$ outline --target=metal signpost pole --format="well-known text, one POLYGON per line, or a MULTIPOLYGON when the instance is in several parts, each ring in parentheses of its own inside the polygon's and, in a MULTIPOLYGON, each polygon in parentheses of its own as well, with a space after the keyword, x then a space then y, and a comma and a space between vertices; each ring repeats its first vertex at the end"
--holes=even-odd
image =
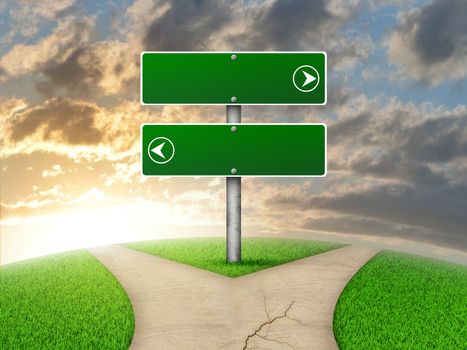
MULTIPOLYGON (((226 244, 227 262, 232 263, 241 261, 241 177, 226 177, 226 244)), ((226 105, 226 111, 227 123, 236 124, 241 123, 241 105, 226 105)), ((231 170, 232 175, 236 174, 237 170, 234 166, 231 170)), ((232 126, 231 131, 236 133, 236 127, 232 126)))

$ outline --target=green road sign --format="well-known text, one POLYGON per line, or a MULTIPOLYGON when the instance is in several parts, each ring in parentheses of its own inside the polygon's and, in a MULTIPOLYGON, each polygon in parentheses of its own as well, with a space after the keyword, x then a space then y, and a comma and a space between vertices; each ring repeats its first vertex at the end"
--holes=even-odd
POLYGON ((141 57, 141 103, 146 104, 237 104, 241 105, 250 104, 326 104, 326 52, 142 52, 141 57))
POLYGON ((326 176, 326 125, 322 124, 143 124, 141 132, 142 150, 141 148, 142 174, 149 176, 326 176))

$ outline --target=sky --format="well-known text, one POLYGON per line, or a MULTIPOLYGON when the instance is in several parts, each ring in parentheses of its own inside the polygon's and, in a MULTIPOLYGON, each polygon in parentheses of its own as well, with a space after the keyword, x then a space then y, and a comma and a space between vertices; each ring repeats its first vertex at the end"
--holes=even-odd
POLYGON ((328 63, 328 97, 326 106, 242 106, 242 121, 253 123, 326 123, 328 127, 328 175, 324 178, 243 178, 242 183, 242 214, 243 234, 309 238, 363 244, 423 254, 467 264, 467 0, 404 1, 368 0, 270 0, 258 1, 184 0, 88 1, 64 0, 4 1, 0 5, 0 204, 0 263, 6 263, 63 250, 118 242, 186 236, 225 235, 225 178, 146 178, 140 175, 140 124, 145 123, 225 122, 225 106, 142 106, 139 101, 139 61, 141 51, 327 51, 328 63))

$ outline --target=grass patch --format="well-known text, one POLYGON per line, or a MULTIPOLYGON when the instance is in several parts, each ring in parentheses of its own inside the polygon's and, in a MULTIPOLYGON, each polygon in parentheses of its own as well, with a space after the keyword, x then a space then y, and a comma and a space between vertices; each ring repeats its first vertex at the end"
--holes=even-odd
POLYGON ((230 277, 237 277, 296 260, 342 247, 344 244, 303 240, 267 238, 255 238, 247 237, 242 239, 242 263, 226 264, 226 245, 225 238, 217 237, 215 238, 194 238, 159 240, 129 243, 122 245, 136 250, 210 271, 230 277))
POLYGON ((334 315, 334 333, 340 349, 467 349, 467 268, 464 266, 423 257, 387 251, 383 251, 378 254, 359 270, 345 288, 338 301, 334 315))
POLYGON ((132 339, 134 330, 134 314, 126 293, 110 272, 90 254, 84 251, 74 251, 10 264, 0 267, 0 349, 128 349, 132 339))

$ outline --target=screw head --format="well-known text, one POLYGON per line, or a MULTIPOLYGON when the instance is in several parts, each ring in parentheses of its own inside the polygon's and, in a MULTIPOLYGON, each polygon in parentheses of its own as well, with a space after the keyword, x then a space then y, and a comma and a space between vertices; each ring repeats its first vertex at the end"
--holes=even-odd
POLYGON ((234 96, 232 97, 231 98, 231 102, 236 102, 237 100, 238 99, 234 96))
POLYGON ((231 60, 235 61, 237 58, 238 57, 234 54, 232 55, 231 56, 231 60))
POLYGON ((236 126, 232 126, 231 129, 232 132, 236 132, 237 128, 236 126))
POLYGON ((236 174, 237 172, 236 168, 232 168, 231 171, 232 174, 236 174))

